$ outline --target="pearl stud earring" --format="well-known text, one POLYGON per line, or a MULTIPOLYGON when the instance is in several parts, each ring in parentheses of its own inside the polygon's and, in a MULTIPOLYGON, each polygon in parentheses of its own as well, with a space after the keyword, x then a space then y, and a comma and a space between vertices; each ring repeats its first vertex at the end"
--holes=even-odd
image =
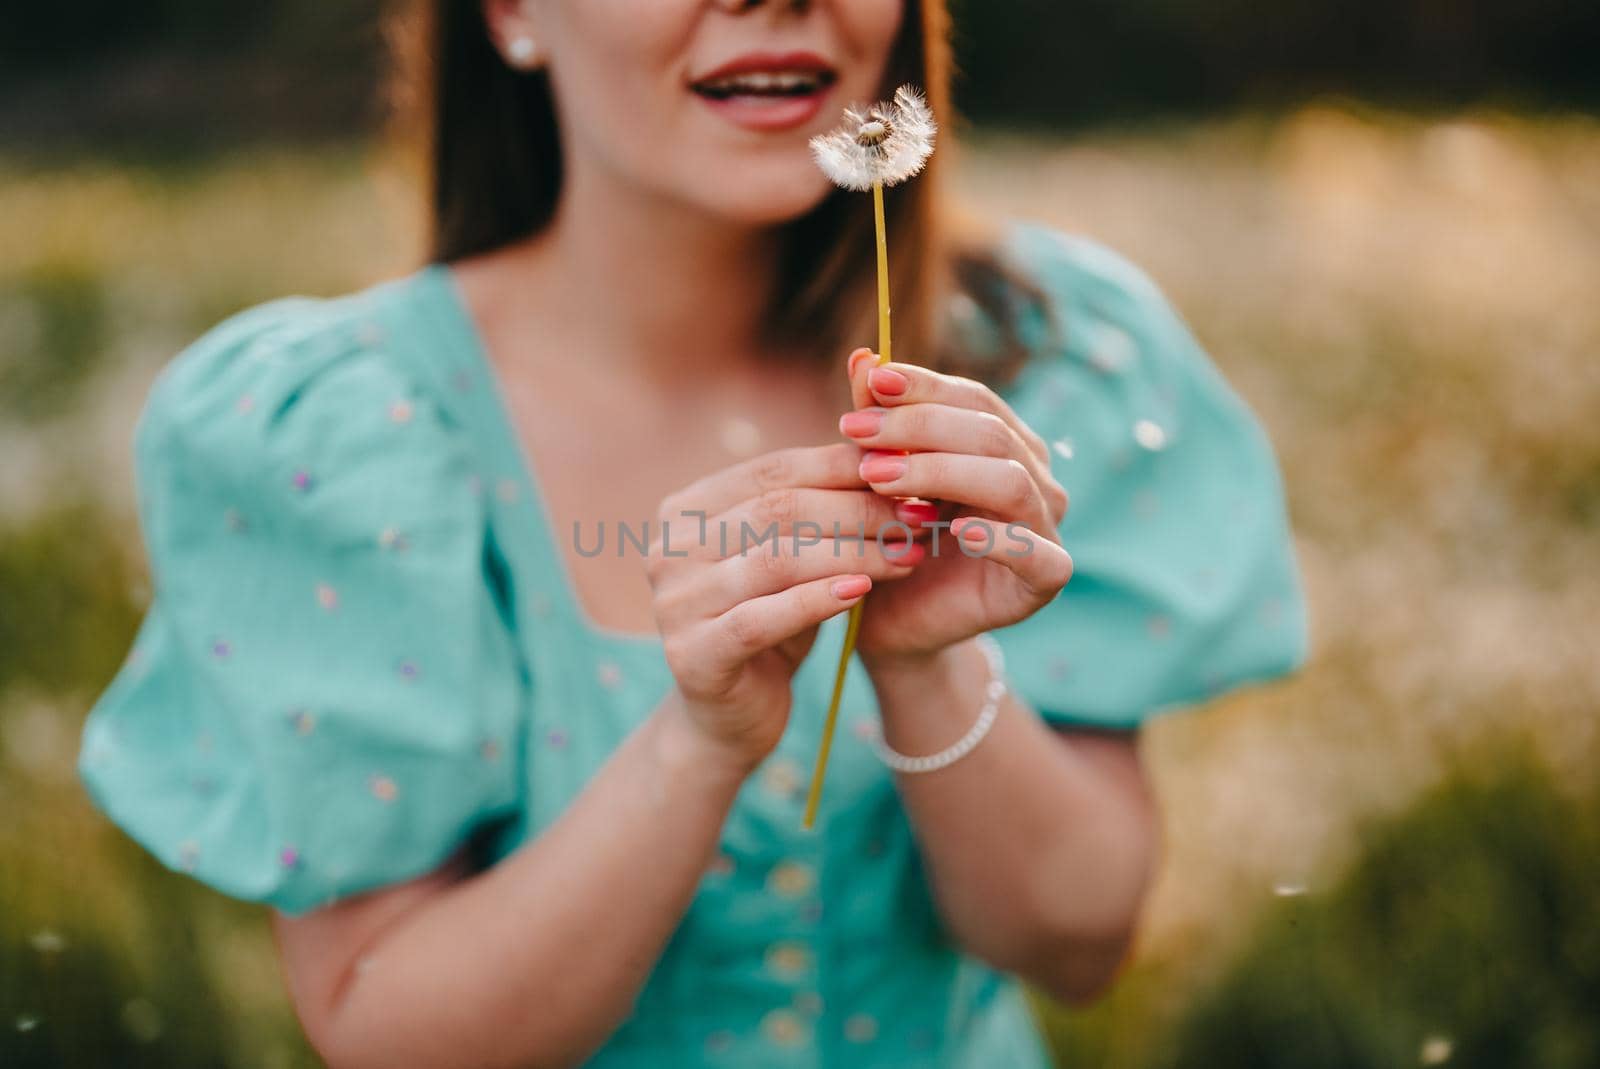
POLYGON ((522 70, 528 70, 535 66, 537 57, 537 49, 534 39, 527 35, 520 35, 509 41, 508 52, 512 65, 522 70))

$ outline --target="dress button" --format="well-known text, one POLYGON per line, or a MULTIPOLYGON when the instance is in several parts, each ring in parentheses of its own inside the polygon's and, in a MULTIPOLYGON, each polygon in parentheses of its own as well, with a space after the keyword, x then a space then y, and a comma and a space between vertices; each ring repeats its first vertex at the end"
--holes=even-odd
POLYGON ((845 1020, 844 1031, 847 1039, 855 1043, 864 1043, 872 1041, 878 1034, 878 1023, 873 1016, 866 1014, 854 1014, 845 1020))
POLYGON ((812 962, 811 952, 803 943, 789 941, 776 943, 770 946, 765 956, 766 965, 771 972, 790 979, 803 975, 810 969, 812 962))
POLYGON ((773 1043, 786 1046, 795 1046, 804 1043, 807 1038, 807 1026, 799 1016, 792 1010, 780 1008, 769 1011, 762 1020, 762 1031, 773 1043))
POLYGON ((815 874, 810 866, 800 861, 784 861, 774 866, 768 875, 767 886, 769 890, 784 897, 797 898, 809 893, 815 885, 815 874))

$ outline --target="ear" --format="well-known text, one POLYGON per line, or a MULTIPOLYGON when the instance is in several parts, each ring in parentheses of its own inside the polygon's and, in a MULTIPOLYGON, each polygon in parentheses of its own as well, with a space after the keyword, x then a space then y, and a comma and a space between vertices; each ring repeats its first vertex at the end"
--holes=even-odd
POLYGON ((544 59, 544 50, 535 25, 529 13, 527 0, 482 0, 483 18, 491 40, 508 65, 518 69, 529 70, 541 65, 544 59))

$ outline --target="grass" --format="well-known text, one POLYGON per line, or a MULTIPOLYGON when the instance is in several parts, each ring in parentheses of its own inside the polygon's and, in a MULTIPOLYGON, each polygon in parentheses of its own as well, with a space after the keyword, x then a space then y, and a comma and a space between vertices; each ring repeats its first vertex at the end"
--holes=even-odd
MULTIPOLYGON (((1600 256, 1600 123, 1494 114, 1422 119, 1329 104, 1271 120, 1245 118, 1056 141, 989 135, 971 141, 960 179, 975 202, 1099 236, 1152 272, 1268 427, 1280 452, 1313 603, 1315 662, 1294 681, 1154 726, 1146 747, 1167 812, 1167 859, 1128 979, 1102 1007, 1071 1016, 1046 1007, 1054 1041, 1073 1065, 1177 1067, 1177 1037, 1231 1065, 1276 1065, 1223 1044, 1250 1020, 1260 1036, 1317 1037, 1295 1026, 1319 1014, 1347 1028, 1316 1049, 1349 1065, 1417 1063, 1429 1039, 1446 1039, 1456 1060, 1476 1051, 1474 1002, 1428 1002, 1426 983, 1491 986, 1543 969, 1536 941, 1574 883, 1594 876, 1574 861, 1580 838, 1541 833, 1549 820, 1577 826, 1568 802, 1593 782, 1600 667, 1592 652, 1600 574, 1600 256), (1515 787, 1458 786, 1512 761, 1482 741, 1509 735, 1532 748, 1515 787), (1475 958, 1451 961, 1449 935, 1517 962, 1500 975, 1475 958), (1548 895, 1517 897, 1496 877, 1535 864, 1548 895), (1394 978, 1395 1001, 1375 1006, 1356 981, 1376 970, 1394 978), (1333 994, 1274 1004, 1294 984, 1326 985, 1333 994), (1405 939, 1419 910, 1430 922, 1415 961, 1405 939), (1504 803, 1512 823, 1483 825, 1504 803)), ((94 814, 70 777, 81 716, 125 652, 144 599, 126 446, 148 380, 181 345, 229 311, 285 292, 337 293, 405 268, 418 246, 408 186, 357 146, 332 152, 254 151, 168 169, 83 160, 42 167, 0 157, 0 505, 0 579, 7 600, 0 631, 0 893, 0 1065, 313 1065, 294 1028, 262 915, 161 869, 94 814)), ((1493 1064, 1571 1065, 1570 1028, 1493 1064)), ((1567 990, 1533 984, 1520 993, 1556 1016, 1567 990)))

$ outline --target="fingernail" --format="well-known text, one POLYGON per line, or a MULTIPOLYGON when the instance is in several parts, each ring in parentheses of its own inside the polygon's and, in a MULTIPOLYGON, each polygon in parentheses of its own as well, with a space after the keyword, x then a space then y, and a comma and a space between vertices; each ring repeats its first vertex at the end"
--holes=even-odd
POLYGON ((869 483, 882 483, 895 481, 906 473, 907 465, 904 459, 893 456, 874 456, 863 460, 859 469, 860 477, 869 483))
POLYGON ((835 598, 842 600, 852 600, 863 595, 870 589, 871 579, 865 576, 851 576, 834 581, 830 587, 830 591, 835 598))
POLYGON ((896 514, 902 521, 915 525, 924 525, 935 521, 938 516, 938 506, 930 502, 909 499, 896 502, 896 514))
POLYGON ((847 436, 859 438, 869 437, 878 433, 882 425, 884 413, 883 409, 864 409, 846 413, 841 417, 839 425, 841 432, 847 436))
POLYGON ((984 541, 989 537, 987 529, 981 522, 970 519, 960 523, 959 528, 953 525, 952 529, 958 537, 970 541, 984 541))
POLYGON ((926 551, 924 545, 915 541, 884 545, 884 554, 887 560, 895 564, 910 566, 920 563, 924 558, 926 551))
POLYGON ((901 396, 907 392, 909 385, 909 381, 903 374, 887 368, 875 367, 868 374, 868 385, 874 392, 889 396, 901 396))

